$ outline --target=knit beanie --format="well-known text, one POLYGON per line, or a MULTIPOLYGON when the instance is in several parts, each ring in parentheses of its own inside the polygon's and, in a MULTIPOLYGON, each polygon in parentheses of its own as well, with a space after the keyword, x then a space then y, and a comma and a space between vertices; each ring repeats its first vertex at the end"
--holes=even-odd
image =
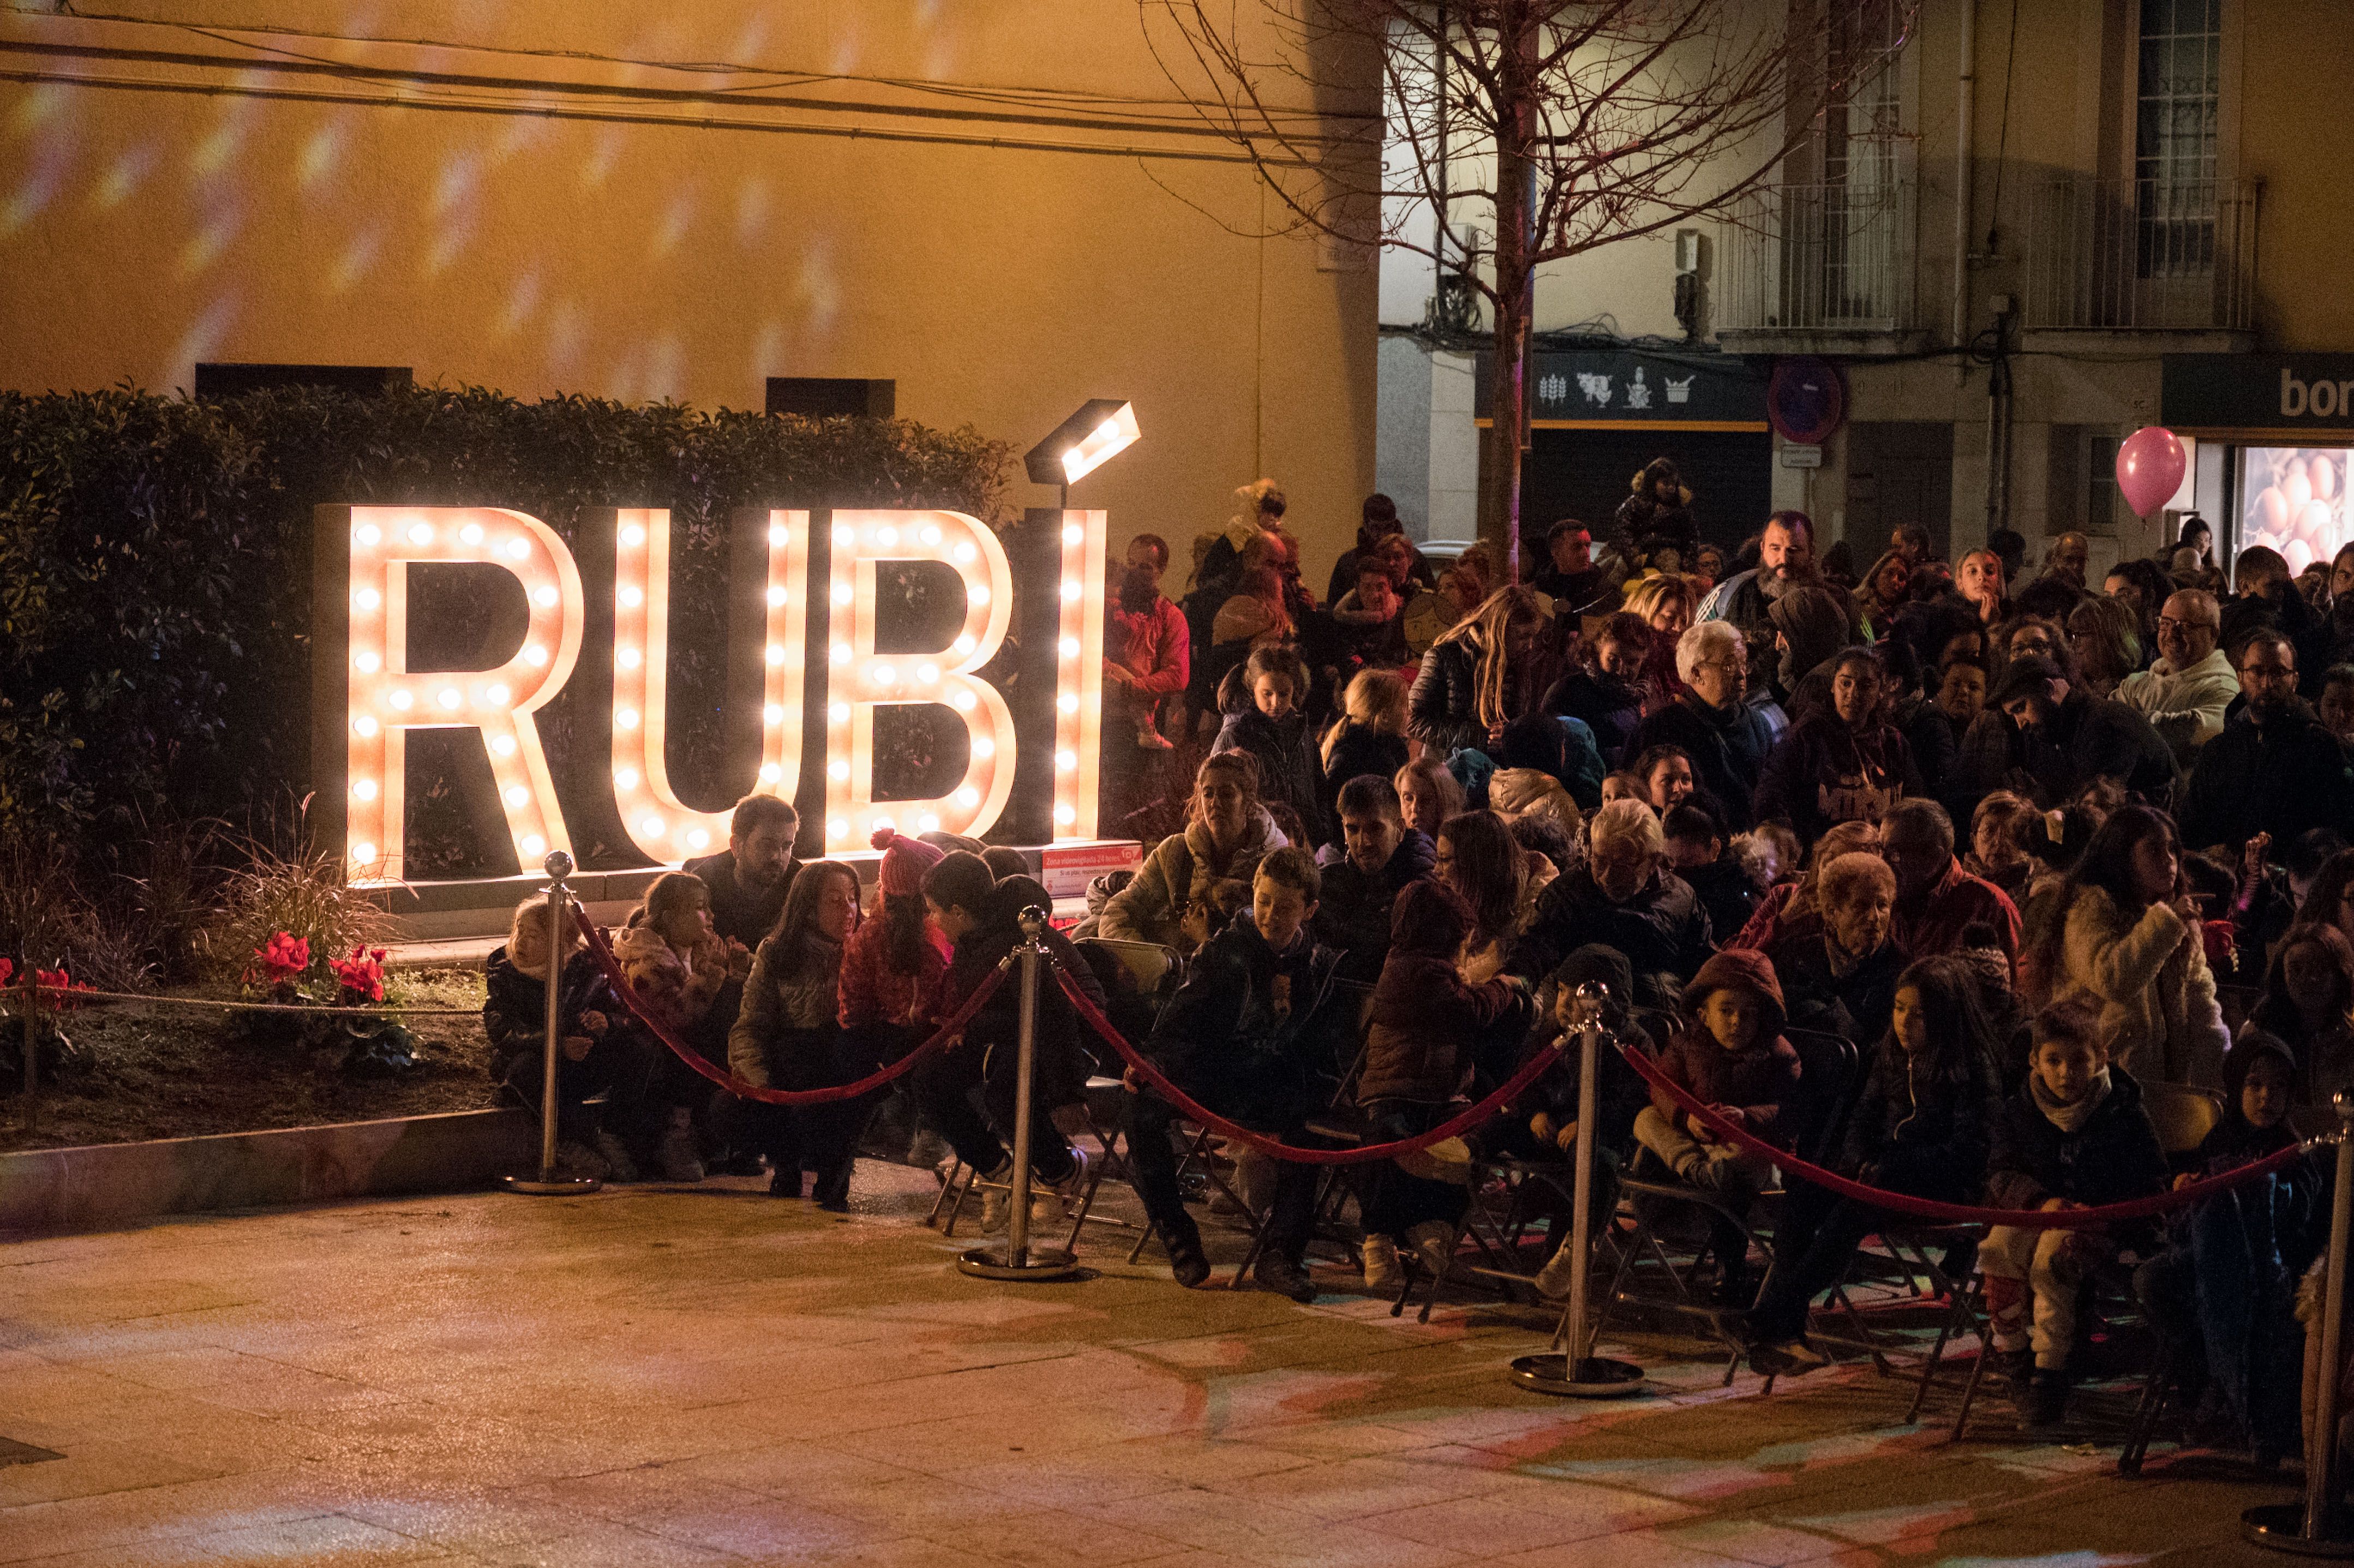
POLYGON ((944 851, 920 840, 898 834, 893 828, 878 828, 870 838, 873 845, 883 852, 879 878, 885 895, 921 895, 924 874, 943 858, 944 851))

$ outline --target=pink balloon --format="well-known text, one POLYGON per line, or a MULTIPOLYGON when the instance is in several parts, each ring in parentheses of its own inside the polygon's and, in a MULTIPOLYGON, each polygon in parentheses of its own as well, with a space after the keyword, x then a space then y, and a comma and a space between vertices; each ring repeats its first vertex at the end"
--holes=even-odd
POLYGON ((2135 431, 2120 444, 2115 468, 2120 493, 2137 515, 2146 518, 2157 513, 2179 489, 2187 466, 2186 453, 2174 433, 2161 427, 2146 427, 2135 431))

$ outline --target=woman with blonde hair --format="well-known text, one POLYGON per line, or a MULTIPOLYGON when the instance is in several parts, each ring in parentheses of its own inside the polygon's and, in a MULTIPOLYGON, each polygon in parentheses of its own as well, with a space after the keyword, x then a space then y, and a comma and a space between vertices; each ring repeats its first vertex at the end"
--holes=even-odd
POLYGON ((1392 780, 1399 795, 1405 826, 1435 841, 1439 828, 1444 821, 1464 810, 1466 797, 1460 783, 1444 765, 1433 757, 1426 756, 1401 768, 1392 780))
POLYGON ((2118 599, 2104 596, 2087 596, 2068 614, 2065 635, 2084 688, 2096 697, 2113 696, 2119 683, 2141 668, 2143 648, 2134 609, 2118 599))
POLYGON ((1469 617, 1440 637, 1425 656, 1409 696, 1409 735, 1446 757, 1464 748, 1484 749, 1497 745, 1511 720, 1531 712, 1546 683, 1537 660, 1546 615, 1534 590, 1515 584, 1492 593, 1469 617))
POLYGON ((1350 779, 1367 774, 1389 779, 1407 763, 1407 685, 1401 676, 1388 670, 1364 670, 1352 676, 1342 696, 1342 714, 1325 732, 1320 741, 1321 798, 1330 821, 1341 789, 1350 779))
POLYGON ((1637 677, 1646 715, 1672 704, 1684 691, 1677 668, 1676 648, 1679 639, 1694 622, 1702 597, 1690 579, 1672 574, 1656 574, 1630 585, 1621 612, 1637 615, 1654 633, 1637 677))
POLYGON ((1854 596, 1855 605, 1873 641, 1883 641, 1892 634, 1897 610, 1909 601, 1912 570, 1905 558, 1892 549, 1874 562, 1854 596))

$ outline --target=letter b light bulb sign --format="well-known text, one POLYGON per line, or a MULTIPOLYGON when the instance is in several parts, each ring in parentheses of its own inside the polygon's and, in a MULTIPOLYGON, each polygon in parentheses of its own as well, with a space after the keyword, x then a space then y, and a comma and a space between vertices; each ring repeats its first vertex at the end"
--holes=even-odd
MULTIPOLYGON (((525 872, 571 842, 533 716, 562 691, 581 652, 588 620, 580 572, 571 552, 547 524, 521 512, 491 507, 319 507, 315 586, 314 755, 327 783, 314 810, 323 827, 339 819, 348 875, 361 885, 404 881, 404 737, 413 728, 472 727, 483 741, 509 842, 525 872), (408 568, 415 563, 494 566, 520 585, 528 617, 518 647, 493 668, 419 673, 408 670, 408 568)), ((830 852, 863 846, 876 827, 980 834, 999 820, 1015 784, 1016 722, 1003 694, 978 674, 1007 641, 1015 588, 1004 545, 978 518, 946 511, 777 512, 768 514, 758 771, 734 787, 791 797, 801 779, 807 664, 824 671, 823 841, 830 852), (964 771, 943 795, 925 800, 874 800, 874 735, 878 707, 933 704, 961 721, 968 743, 964 771), (954 635, 939 649, 878 652, 877 562, 939 562, 963 582, 965 612, 954 635), (813 527, 831 543, 825 588, 811 603, 813 527)), ((674 611, 669 588, 667 512, 628 508, 616 514, 610 783, 625 832, 650 858, 670 864, 725 844, 728 812, 688 808, 672 790, 664 759, 668 630, 674 611)), ((1106 514, 1060 512, 1054 575, 1024 588, 1055 597, 1053 837, 1092 836, 1101 683, 1106 514)))

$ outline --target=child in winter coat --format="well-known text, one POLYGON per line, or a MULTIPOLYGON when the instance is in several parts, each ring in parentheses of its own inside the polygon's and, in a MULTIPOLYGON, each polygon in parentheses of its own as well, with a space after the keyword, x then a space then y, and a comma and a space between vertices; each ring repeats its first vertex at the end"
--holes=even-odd
MULTIPOLYGON (((1472 912, 1459 895, 1437 879, 1411 883, 1395 899, 1389 948, 1374 991, 1357 1101, 1370 1115, 1372 1142, 1414 1138, 1447 1118, 1450 1102, 1471 1071, 1470 1048, 1478 1036, 1504 1024, 1525 1024, 1528 991, 1524 982, 1501 977, 1471 986, 1457 974, 1456 954, 1473 927, 1472 912)), ((1425 1268, 1443 1277, 1469 1196, 1462 1186, 1409 1174, 1393 1161, 1371 1167, 1361 1193, 1365 1283, 1374 1290, 1394 1288, 1401 1277, 1396 1242, 1402 1235, 1417 1253, 1425 1268)))
POLYGON ((621 1012, 595 959, 584 949, 576 927, 564 927, 564 956, 551 967, 546 900, 534 896, 516 907, 506 944, 488 956, 483 1021, 491 1049, 491 1075, 535 1114, 542 1104, 545 1069, 546 976, 553 966, 558 972, 557 1150, 559 1165, 577 1173, 620 1181, 635 1180, 635 1163, 618 1137, 602 1125, 603 1107, 584 1103, 643 1072, 647 1058, 628 1030, 614 1027, 621 1012))
MULTIPOLYGON (((2090 1008, 2061 1003, 2034 1019, 2030 1076, 1996 1121, 1988 1171, 1988 1199, 1999 1207, 2052 1211, 2118 1202, 2163 1192, 2168 1181, 2167 1162, 2138 1085, 2125 1069, 2112 1065, 2090 1008)), ((1991 1226, 1979 1250, 1995 1355, 2021 1394, 2023 1412, 2031 1425, 2052 1425, 2063 1417, 2075 1335, 2078 1290, 2087 1266, 2127 1250, 2154 1251, 2154 1231, 2145 1221, 2107 1231, 1991 1226)))
POLYGON ((1392 670, 1366 670, 1356 674, 1348 683, 1343 699, 1343 715, 1327 730, 1320 747, 1320 804, 1330 821, 1341 789, 1352 779, 1369 773, 1388 779, 1408 762, 1408 749, 1405 736, 1407 713, 1407 684, 1392 670))
MULTIPOLYGON (((644 980, 661 991, 663 1025, 707 1060, 723 1058, 752 959, 750 949, 716 934, 709 887, 695 874, 673 872, 657 877, 617 938, 617 953, 627 970, 642 969, 644 980)), ((649 1151, 661 1162, 665 1181, 698 1182, 704 1174, 694 1109, 709 1098, 705 1082, 657 1040, 648 1040, 653 1068, 646 1090, 646 1111, 659 1137, 659 1148, 649 1151)), ((628 973, 633 991, 645 994, 640 972, 628 973)))
MULTIPOLYGON (((1707 959, 1682 993, 1683 1025, 1659 1054, 1660 1072, 1698 1100, 1768 1143, 1788 1149, 1795 1141, 1797 1117, 1785 1115, 1800 1082, 1800 1064, 1794 1048, 1781 1035, 1787 1009, 1771 961, 1753 951, 1725 951, 1707 959)), ((1773 1179, 1770 1160, 1723 1139, 1657 1089, 1651 1102, 1636 1118, 1636 1140, 1681 1179, 1725 1197, 1737 1209, 1753 1201, 1773 1179)), ((1727 1221, 1712 1221, 1714 1248, 1721 1263, 1719 1294, 1727 1304, 1747 1304, 1746 1238, 1727 1221)))
MULTIPOLYGON (((2002 1105, 1995 1039, 1977 1001, 1977 979, 1969 964, 1950 956, 1918 960, 1902 971, 1895 989, 1892 1020, 1849 1120, 1838 1168, 1865 1184, 1914 1196, 1960 1203, 1973 1200, 1984 1183, 1989 1140, 2002 1105)), ((1754 1308, 1734 1330, 1750 1347, 1750 1362, 1764 1374, 1793 1374, 1813 1370, 1827 1361, 1805 1338, 1809 1303, 1844 1280, 1858 1245, 1886 1216, 1886 1212, 1803 1181, 1792 1181, 1776 1235, 1776 1260, 1754 1308)))
POLYGON ((1310 833, 1310 842, 1329 841, 1322 801, 1322 771, 1301 705, 1308 694, 1308 678, 1298 654, 1286 645, 1256 648, 1242 669, 1242 694, 1228 705, 1223 726, 1212 747, 1213 754, 1242 749, 1257 760, 1259 770, 1259 799, 1271 807, 1278 803, 1290 805, 1310 833))
MULTIPOLYGON (((2304 1335, 2295 1315, 2297 1283, 2326 1236, 2318 1170, 2302 1159, 2269 1177, 2218 1193, 2169 1221, 2168 1249, 2136 1270, 2135 1290, 2165 1345, 2168 1373, 2184 1389, 2195 1389, 2212 1378, 2230 1413, 2245 1431, 2258 1462, 2269 1467, 2296 1447, 2301 1436, 2297 1393, 2304 1335)), ((2298 1075, 2297 1059, 2283 1042, 2260 1030, 2243 1034, 2225 1059, 2226 1112, 2196 1153, 2194 1168, 2176 1177, 2176 1186, 2232 1170, 2290 1147, 2297 1136, 2286 1123, 2298 1075)))

